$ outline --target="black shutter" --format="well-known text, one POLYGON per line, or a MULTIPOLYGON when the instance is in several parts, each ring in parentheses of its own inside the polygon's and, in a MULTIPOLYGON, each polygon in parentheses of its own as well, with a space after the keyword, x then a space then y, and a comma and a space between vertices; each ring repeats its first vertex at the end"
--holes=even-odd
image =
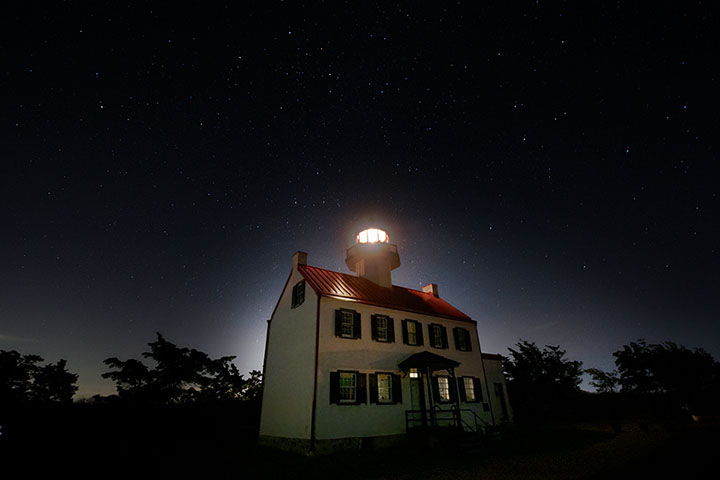
POLYGON ((359 339, 361 338, 361 314, 358 312, 353 312, 354 313, 353 332, 353 337, 359 339))
POLYGON ((434 328, 434 324, 430 323, 432 324, 428 324, 429 344, 432 347, 436 347, 435 343, 434 328))
POLYGON ((305 282, 303 279, 298 285, 298 294, 296 300, 296 304, 299 305, 303 303, 304 302, 305 290, 305 282))
POLYGON ((432 381, 431 379, 432 386, 433 398, 436 403, 439 403, 440 401, 439 385, 437 376, 432 376, 432 381))
POLYGON ((481 383, 479 378, 473 378, 474 389, 475 393, 476 401, 481 403, 483 399, 481 383))
POLYGON ((393 374, 392 377, 392 397, 393 403, 402 403, 402 387, 401 376, 393 374))
POLYGON ((456 401, 458 393, 457 390, 457 378, 455 377, 448 377, 449 391, 450 401, 454 403, 456 401))
POLYGON ((367 375, 365 374, 357 373, 357 384, 356 399, 357 403, 367 403, 367 375))
POLYGON ((448 341, 446 328, 444 326, 440 326, 442 334, 442 348, 448 349, 448 341))
POLYGON ((377 340, 377 316, 375 315, 371 315, 371 336, 372 340, 377 340))
POLYGON ((420 322, 415 322, 416 326, 417 345, 419 346, 423 346, 424 344, 423 334, 422 325, 420 322))
POLYGON ((465 329, 463 329, 464 334, 466 339, 466 351, 472 351, 472 347, 471 336, 469 331, 465 329))
POLYGON ((339 372, 330 372, 330 403, 335 404, 339 403, 339 372))
POLYGON ((341 309, 340 311, 339 309, 335 311, 335 336, 337 337, 341 337, 342 335, 342 316, 341 309))
POLYGON ((378 403, 378 393, 377 374, 369 374, 369 385, 370 399, 370 403, 378 403))
POLYGON ((467 399, 465 387, 464 377, 460 377, 459 379, 458 386, 459 393, 461 402, 467 402, 467 399))
POLYGON ((395 342, 395 340, 394 319, 390 317, 387 317, 388 338, 388 342, 395 342))
POLYGON ((403 341, 404 345, 409 343, 408 336, 408 328, 407 326, 408 320, 402 320, 402 333, 403 341))
POLYGON ((455 345, 456 350, 463 350, 460 348, 460 344, 459 335, 463 334, 459 331, 460 329, 456 327, 454 328, 453 329, 453 334, 455 345))

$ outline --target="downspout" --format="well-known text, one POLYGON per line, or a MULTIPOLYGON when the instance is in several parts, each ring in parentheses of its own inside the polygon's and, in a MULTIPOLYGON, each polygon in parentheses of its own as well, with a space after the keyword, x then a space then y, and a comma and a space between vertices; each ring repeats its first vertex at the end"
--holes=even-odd
POLYGON ((317 387, 319 346, 320 311, 321 295, 317 294, 316 320, 315 333, 315 347, 314 370, 314 380, 312 404, 311 417, 310 448, 310 452, 314 454, 315 448, 316 422, 317 387))

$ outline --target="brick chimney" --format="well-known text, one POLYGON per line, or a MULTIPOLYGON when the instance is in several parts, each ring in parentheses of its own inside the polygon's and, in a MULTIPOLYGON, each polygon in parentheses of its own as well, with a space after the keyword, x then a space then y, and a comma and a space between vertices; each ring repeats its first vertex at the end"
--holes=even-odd
POLYGON ((432 283, 427 285, 422 288, 422 291, 426 293, 431 293, 434 297, 439 297, 438 290, 438 285, 434 283, 432 283))

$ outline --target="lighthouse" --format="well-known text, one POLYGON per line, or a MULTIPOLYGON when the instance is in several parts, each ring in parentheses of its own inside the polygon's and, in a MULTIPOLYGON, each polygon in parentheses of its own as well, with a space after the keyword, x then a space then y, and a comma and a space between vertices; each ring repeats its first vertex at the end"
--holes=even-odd
POLYGON ((365 278, 382 287, 391 288, 392 284, 391 272, 400 266, 400 261, 397 246, 390 243, 388 234, 383 230, 375 228, 369 228, 357 234, 354 245, 347 249, 345 262, 349 269, 354 272, 360 277, 365 278))

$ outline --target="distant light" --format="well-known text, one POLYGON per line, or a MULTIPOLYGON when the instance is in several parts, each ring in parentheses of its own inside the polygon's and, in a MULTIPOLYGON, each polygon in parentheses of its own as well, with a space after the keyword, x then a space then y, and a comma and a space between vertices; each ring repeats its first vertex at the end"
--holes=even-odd
POLYGON ((379 229, 372 228, 361 231, 356 238, 356 243, 389 243, 389 237, 385 231, 379 229))
POLYGON ((409 372, 409 377, 412 378, 418 378, 419 376, 417 368, 411 368, 409 372))

